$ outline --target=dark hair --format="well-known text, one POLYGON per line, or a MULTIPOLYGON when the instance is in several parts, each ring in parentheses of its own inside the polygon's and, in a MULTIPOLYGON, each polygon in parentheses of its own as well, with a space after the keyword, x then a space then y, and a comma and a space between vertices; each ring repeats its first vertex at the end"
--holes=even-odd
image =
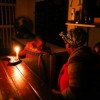
POLYGON ((37 37, 42 40, 43 44, 44 47, 46 43, 46 41, 45 37, 43 37, 43 36, 39 34, 35 34, 34 37, 34 39, 37 37))
POLYGON ((75 46, 80 46, 84 45, 87 41, 88 39, 88 35, 86 31, 82 28, 73 28, 75 29, 71 29, 67 34, 67 41, 70 45, 75 46))

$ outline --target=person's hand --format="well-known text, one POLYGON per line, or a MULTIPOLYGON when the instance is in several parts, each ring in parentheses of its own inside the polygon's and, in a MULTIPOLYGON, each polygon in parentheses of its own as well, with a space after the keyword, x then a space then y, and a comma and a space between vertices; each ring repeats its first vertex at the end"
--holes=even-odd
POLYGON ((64 100, 64 99, 60 91, 53 89, 52 90, 52 91, 54 94, 55 95, 60 99, 58 100, 64 100))
POLYGON ((51 54, 52 52, 50 47, 45 46, 42 50, 43 51, 47 54, 51 54))
POLYGON ((55 94, 59 94, 57 95, 61 94, 60 91, 58 91, 54 89, 52 89, 52 92, 55 94))

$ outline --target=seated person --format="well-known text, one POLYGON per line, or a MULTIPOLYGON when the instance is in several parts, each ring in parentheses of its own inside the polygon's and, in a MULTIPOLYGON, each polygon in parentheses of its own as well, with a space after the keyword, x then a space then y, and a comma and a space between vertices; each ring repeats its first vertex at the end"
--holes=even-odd
POLYGON ((19 56, 19 57, 23 57, 26 56, 24 57, 29 58, 34 57, 34 55, 41 55, 50 54, 51 52, 50 48, 44 45, 46 44, 45 40, 40 36, 38 35, 35 35, 33 41, 29 42, 26 43, 26 45, 22 51, 20 51, 19 56))
POLYGON ((94 45, 93 49, 93 53, 94 53, 100 56, 100 42, 98 42, 94 45))
POLYGON ((84 44, 86 44, 88 39, 88 35, 87 34, 83 28, 72 28, 66 35, 62 34, 58 34, 61 36, 65 43, 66 50, 69 54, 70 55, 66 63, 63 65, 59 74, 58 81, 58 89, 52 89, 52 92, 57 96, 61 97, 61 100, 82 100, 89 99, 89 100, 94 98, 94 100, 96 100, 96 98, 100 97, 100 93, 99 86, 100 81, 99 81, 98 77, 100 74, 96 74, 97 70, 96 66, 95 65, 96 63, 94 54, 92 52, 91 48, 90 48, 84 44), (97 91, 99 90, 99 92, 97 91))

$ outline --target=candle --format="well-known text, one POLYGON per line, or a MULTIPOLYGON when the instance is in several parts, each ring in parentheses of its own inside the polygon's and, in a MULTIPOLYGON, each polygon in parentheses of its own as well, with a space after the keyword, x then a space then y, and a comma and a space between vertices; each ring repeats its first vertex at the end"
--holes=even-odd
POLYGON ((17 46, 15 48, 16 56, 17 60, 19 57, 18 58, 20 48, 17 46))

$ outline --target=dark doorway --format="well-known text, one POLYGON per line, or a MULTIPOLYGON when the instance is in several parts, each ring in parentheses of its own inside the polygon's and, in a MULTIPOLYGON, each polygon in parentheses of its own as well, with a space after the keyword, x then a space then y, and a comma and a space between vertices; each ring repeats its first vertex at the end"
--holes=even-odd
POLYGON ((67 27, 65 25, 66 20, 67 22, 68 6, 68 0, 43 0, 45 1, 37 2, 36 3, 36 8, 35 12, 36 11, 35 15, 36 15, 35 19, 36 33, 42 35, 44 38, 45 36, 46 41, 52 43, 63 47, 64 45, 64 43, 62 39, 61 38, 60 36, 59 38, 59 33, 62 31, 66 32, 67 31, 67 27))

